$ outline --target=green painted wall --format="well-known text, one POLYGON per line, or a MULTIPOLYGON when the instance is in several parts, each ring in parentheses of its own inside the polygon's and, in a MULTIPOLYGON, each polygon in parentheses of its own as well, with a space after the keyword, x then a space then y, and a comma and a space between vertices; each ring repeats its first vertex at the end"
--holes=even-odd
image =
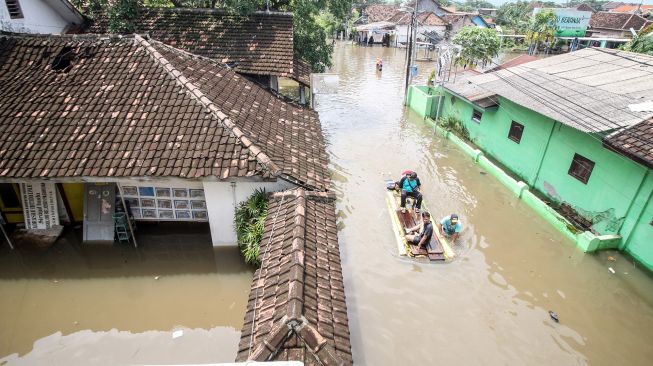
POLYGON ((406 99, 406 104, 418 114, 422 117, 429 117, 434 110, 434 106, 437 102, 437 97, 435 89, 424 86, 416 86, 414 85, 409 87, 406 99))
POLYGON ((538 190, 557 202, 569 202, 579 213, 588 218, 592 218, 595 223, 594 227, 600 234, 617 233, 621 226, 631 204, 636 196, 647 169, 627 158, 613 152, 603 147, 600 138, 574 129, 558 123, 553 132, 547 153, 543 160, 540 175, 532 185, 538 190), (589 181, 585 184, 568 174, 573 157, 577 153, 595 162, 589 181))
MULTIPOLYGON (((653 218, 653 204, 651 196, 653 191, 653 174, 647 173, 649 169, 603 147, 600 137, 588 134, 568 127, 502 98, 498 109, 483 112, 480 124, 472 120, 473 105, 445 90, 440 116, 455 115, 462 121, 469 131, 471 141, 487 154, 501 163, 535 189, 554 201, 568 203, 584 216, 593 219, 595 230, 601 234, 619 233, 623 238, 621 248, 653 270, 653 226, 649 225, 653 218), (594 161, 595 165, 587 185, 567 174, 576 153, 594 161), (507 138, 512 120, 520 123, 525 127, 519 144, 507 138)), ((431 115, 435 119, 436 104, 431 115)))

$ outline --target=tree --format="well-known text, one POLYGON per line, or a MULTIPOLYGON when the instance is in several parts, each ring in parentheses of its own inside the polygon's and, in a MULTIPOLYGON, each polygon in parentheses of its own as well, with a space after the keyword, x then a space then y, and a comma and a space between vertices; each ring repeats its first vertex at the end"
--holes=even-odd
POLYGON ((479 64, 485 65, 491 62, 493 58, 497 55, 500 49, 500 40, 495 29, 468 26, 463 28, 452 40, 453 43, 462 47, 460 54, 455 61, 455 65, 472 68, 479 64))
POLYGON ((498 8, 497 12, 496 23, 501 26, 512 29, 517 34, 523 34, 527 28, 529 18, 532 12, 532 9, 529 2, 523 1, 518 1, 513 3, 505 3, 498 8))
POLYGON ((652 24, 641 30, 635 38, 624 46, 623 49, 627 51, 645 54, 653 56, 653 24, 652 24))
POLYGON ((529 54, 533 54, 538 50, 541 43, 546 42, 551 42, 554 40, 557 29, 557 18, 554 12, 549 9, 543 9, 534 15, 529 22, 528 29, 526 36, 526 41, 530 43, 529 54))

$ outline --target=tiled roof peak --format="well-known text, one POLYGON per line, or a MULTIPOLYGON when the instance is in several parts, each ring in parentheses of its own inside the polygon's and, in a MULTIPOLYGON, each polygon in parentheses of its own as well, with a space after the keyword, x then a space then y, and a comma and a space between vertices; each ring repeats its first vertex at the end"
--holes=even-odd
POLYGON ((301 361, 308 365, 348 365, 352 364, 344 289, 338 247, 334 200, 333 193, 307 191, 302 188, 272 194, 261 244, 261 268, 255 273, 242 332, 237 361, 253 360, 257 361, 286 360, 301 361))
POLYGON ((175 79, 183 87, 189 91, 189 95, 206 108, 229 130, 250 153, 262 165, 274 176, 278 176, 282 170, 262 151, 260 147, 253 143, 233 121, 215 105, 215 103, 210 99, 196 86, 190 81, 164 57, 143 37, 139 35, 134 35, 135 39, 153 58, 158 63, 165 69, 167 73, 175 79))

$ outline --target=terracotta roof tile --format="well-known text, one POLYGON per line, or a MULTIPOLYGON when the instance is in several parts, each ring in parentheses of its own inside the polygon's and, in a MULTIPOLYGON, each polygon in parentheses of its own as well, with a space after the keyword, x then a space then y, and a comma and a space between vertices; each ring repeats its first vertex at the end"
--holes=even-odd
MULTIPOLYGON (((246 18, 212 9, 164 8, 142 8, 136 23, 136 33, 147 34, 152 38, 174 47, 230 65, 238 72, 249 74, 294 77, 293 37, 293 17, 291 13, 269 12, 256 12, 246 18)), ((93 33, 109 33, 108 18, 99 14, 88 30, 93 33)))
POLYGON ((631 28, 635 29, 636 32, 647 24, 647 19, 635 14, 608 12, 597 12, 592 14, 589 25, 590 28, 600 28, 622 30, 627 30, 631 28))
POLYGON ((289 360, 300 361, 307 365, 351 365, 352 361, 345 296, 337 237, 335 209, 332 195, 297 189, 272 195, 261 243, 261 268, 255 273, 240 341, 237 361, 256 360, 260 361, 279 360, 289 360))
POLYGON ((624 129, 607 137, 603 142, 611 148, 650 168, 653 168, 653 117, 629 128, 624 129))
POLYGON ((216 62, 191 56, 159 43, 152 44, 141 37, 119 39, 86 35, 82 36, 0 36, 0 178, 98 176, 170 176, 197 178, 211 175, 221 178, 261 175, 265 178, 279 177, 313 189, 327 189, 327 159, 318 117, 315 112, 288 104, 216 62), (60 60, 71 57, 70 66, 60 60), (54 155, 67 158, 54 160, 54 155), (161 53, 172 57, 168 61, 161 53))
POLYGON ((392 17, 399 10, 400 6, 390 5, 374 4, 376 5, 369 5, 364 8, 362 12, 363 16, 367 17, 367 22, 372 23, 381 21, 385 21, 392 17))

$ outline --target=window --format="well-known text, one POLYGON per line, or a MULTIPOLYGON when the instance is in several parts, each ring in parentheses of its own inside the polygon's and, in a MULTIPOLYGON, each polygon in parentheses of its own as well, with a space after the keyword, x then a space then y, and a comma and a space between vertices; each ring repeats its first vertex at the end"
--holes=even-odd
POLYGON ((568 174, 574 177, 585 184, 587 184, 595 164, 594 162, 578 154, 575 154, 573 160, 569 169, 568 174))
POLYGON ((454 105, 456 101, 456 97, 452 95, 450 98, 451 105, 454 105))
POLYGON ((474 121, 478 123, 482 122, 481 121, 482 116, 482 112, 479 111, 475 109, 473 111, 472 117, 472 121, 474 121))
POLYGON ((518 122, 512 121, 508 136, 509 139, 519 144, 523 134, 524 126, 518 122))
POLYGON ((6 5, 11 19, 19 19, 24 18, 20 5, 18 0, 5 0, 6 5))

